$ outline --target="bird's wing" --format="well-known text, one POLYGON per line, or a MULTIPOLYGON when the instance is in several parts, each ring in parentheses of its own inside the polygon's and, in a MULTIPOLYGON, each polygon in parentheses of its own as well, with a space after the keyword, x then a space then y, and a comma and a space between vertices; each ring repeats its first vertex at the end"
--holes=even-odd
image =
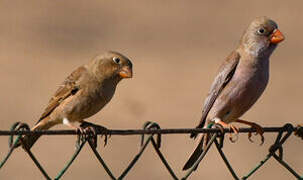
MULTIPOLYGON (((229 82, 233 76, 240 59, 240 54, 235 51, 233 51, 225 60, 219 69, 219 72, 214 81, 212 85, 203 107, 201 120, 197 128, 201 128, 204 127, 206 120, 208 114, 213 105, 217 98, 224 88, 229 82)), ((203 151, 203 141, 206 140, 204 136, 200 136, 199 144, 194 151, 189 159, 185 164, 182 170, 186 170, 193 166, 193 165, 197 160, 199 158, 203 151)), ((197 133, 191 133, 190 137, 194 139, 197 135, 197 133)))
POLYGON ((37 124, 46 117, 53 112, 55 108, 59 106, 62 101, 70 96, 75 95, 79 89, 80 87, 78 86, 80 78, 81 77, 87 72, 86 68, 83 66, 81 66, 71 73, 57 90, 54 95, 50 100, 46 108, 36 124, 37 124))
POLYGON ((213 105, 217 98, 224 88, 229 82, 231 78, 232 78, 240 59, 240 56, 238 52, 234 51, 225 59, 225 60, 219 69, 219 72, 215 79, 213 83, 206 99, 203 107, 201 120, 198 126, 196 127, 200 128, 204 127, 206 120, 208 114, 213 105))

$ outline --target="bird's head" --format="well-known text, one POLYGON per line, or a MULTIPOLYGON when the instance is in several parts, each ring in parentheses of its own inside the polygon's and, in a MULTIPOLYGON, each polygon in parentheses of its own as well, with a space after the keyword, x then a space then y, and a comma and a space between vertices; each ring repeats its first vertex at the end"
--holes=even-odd
POLYGON ((126 78, 132 78, 133 74, 132 66, 132 62, 125 56, 117 52, 111 51, 109 51, 94 58, 90 64, 90 65, 93 69, 94 74, 101 80, 102 79, 111 79, 113 78, 119 80, 126 78))
POLYGON ((283 35, 278 28, 277 23, 272 20, 268 18, 263 16, 264 17, 259 17, 253 20, 253 22, 252 22, 244 33, 241 40, 240 46, 242 46, 243 47, 245 51, 249 52, 249 54, 256 56, 270 56, 273 51, 276 47, 278 43, 282 42, 285 39, 283 35))

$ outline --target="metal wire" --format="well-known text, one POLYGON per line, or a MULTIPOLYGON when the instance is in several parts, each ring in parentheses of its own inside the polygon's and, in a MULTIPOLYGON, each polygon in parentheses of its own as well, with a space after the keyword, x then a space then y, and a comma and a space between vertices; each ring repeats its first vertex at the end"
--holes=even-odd
MULTIPOLYGON (((142 129, 144 130, 139 129, 117 130, 114 129, 110 130, 110 128, 107 132, 112 135, 132 135, 153 134, 180 134, 201 133, 217 133, 222 131, 219 129, 203 129, 181 128, 179 129, 142 129)), ((19 135, 30 135, 34 134, 45 135, 76 135, 81 133, 73 130, 48 130, 26 131, 18 131, 0 130, 0 136, 19 135)), ((285 133, 288 130, 283 130, 282 127, 264 127, 263 130, 268 133, 278 132, 282 129, 285 133)), ((240 128, 238 133, 243 133, 256 132, 256 130, 251 128, 240 128)), ((96 134, 98 135, 107 134, 103 131, 100 131, 96 130, 96 134)), ((233 133, 230 129, 224 129, 225 134, 230 132, 233 133)))
MULTIPOLYGON (((224 153, 223 150, 224 134, 232 131, 229 129, 224 129, 223 133, 220 129, 211 128, 211 124, 207 129, 160 129, 160 126, 154 122, 147 122, 143 125, 143 129, 113 130, 95 129, 95 134, 93 135, 83 137, 78 139, 75 152, 71 158, 54 179, 57 180, 61 179, 81 151, 85 144, 89 144, 89 146, 100 163, 101 166, 112 180, 121 180, 125 178, 143 154, 147 146, 151 144, 163 164, 172 178, 172 179, 177 180, 181 179, 184 180, 188 179, 193 172, 198 169, 198 165, 206 155, 212 144, 215 143, 215 144, 220 156, 234 179, 239 180, 239 175, 237 175, 224 153), (160 149, 161 145, 161 134, 187 134, 192 133, 206 133, 213 134, 203 152, 198 159, 198 160, 182 177, 178 178, 163 154, 160 149), (100 154, 97 150, 96 136, 99 135, 142 135, 141 142, 141 147, 139 151, 130 162, 129 164, 119 176, 115 176, 100 154), (143 137, 148 134, 147 138, 143 137)), ((303 176, 301 176, 287 163, 283 159, 283 145, 292 134, 294 131, 296 136, 303 137, 303 130, 301 126, 295 128, 290 124, 286 124, 281 127, 267 127, 263 128, 265 133, 277 133, 277 137, 273 145, 269 148, 269 152, 265 159, 260 161, 247 175, 243 175, 241 179, 246 180, 254 174, 272 157, 282 166, 287 170, 297 179, 303 180, 303 176)), ((59 130, 37 131, 30 131, 28 125, 18 122, 12 126, 11 131, 0 130, 0 136, 10 136, 9 141, 9 150, 7 154, 0 163, 0 172, 1 174, 1 169, 9 158, 18 144, 22 143, 22 135, 31 135, 35 134, 46 135, 81 135, 77 132, 72 130, 59 130), (16 139, 14 141, 14 135, 17 135, 16 139)), ((29 148, 24 150, 31 158, 37 167, 41 172, 45 179, 52 179, 43 168, 29 148)), ((256 132, 256 130, 251 128, 240 128, 238 133, 243 133, 256 132)))

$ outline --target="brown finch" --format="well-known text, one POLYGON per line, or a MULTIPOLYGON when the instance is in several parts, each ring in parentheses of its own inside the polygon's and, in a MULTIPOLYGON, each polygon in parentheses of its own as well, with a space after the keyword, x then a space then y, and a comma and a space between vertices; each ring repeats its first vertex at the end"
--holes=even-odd
MULTIPOLYGON (((44 112, 31 130, 46 130, 58 124, 64 124, 70 127, 74 128, 83 132, 83 130, 72 123, 76 122, 82 123, 87 118, 97 113, 111 100, 115 92, 117 84, 124 78, 132 78, 132 63, 128 58, 117 52, 108 52, 94 58, 88 63, 78 68, 69 75, 50 100, 44 112)), ((23 147, 29 150, 41 135, 29 135, 23 137, 23 147)))
MULTIPOLYGON (((278 29, 277 24, 272 20, 266 17, 259 17, 252 22, 244 33, 237 48, 224 60, 214 81, 209 92, 208 96, 205 101, 202 113, 202 118, 197 128, 204 128, 208 126, 208 124, 218 124, 226 128, 231 128, 233 132, 238 133, 238 128, 228 123, 235 122, 242 123, 251 126, 256 129, 257 133, 261 135, 263 144, 264 139, 262 127, 257 124, 239 119, 247 110, 249 110, 252 106, 262 94, 268 82, 269 76, 269 59, 272 53, 280 42, 284 40, 282 33, 278 29)), ((200 134, 198 139, 199 143, 197 147, 189 159, 184 166, 183 170, 189 169, 197 160, 202 153, 210 138, 208 134, 200 134)), ((193 138, 198 135, 192 132, 191 137, 193 138)), ((250 140, 251 133, 249 133, 249 138, 250 140)))

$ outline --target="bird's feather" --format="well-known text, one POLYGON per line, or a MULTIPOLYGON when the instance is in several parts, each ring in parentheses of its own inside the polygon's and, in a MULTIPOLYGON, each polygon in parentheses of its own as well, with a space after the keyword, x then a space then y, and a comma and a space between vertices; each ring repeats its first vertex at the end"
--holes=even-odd
POLYGON ((78 68, 70 74, 55 93, 53 97, 50 100, 46 108, 36 124, 37 124, 46 117, 53 112, 55 108, 59 106, 62 101, 70 96, 74 95, 76 94, 80 87, 76 86, 79 84, 78 82, 81 76, 82 78, 83 74, 85 74, 87 70, 86 69, 84 66, 82 66, 78 68))
MULTIPOLYGON (((233 51, 227 58, 223 63, 219 69, 218 75, 216 77, 212 85, 204 104, 202 112, 202 116, 199 124, 196 128, 203 128, 205 124, 207 116, 214 103, 221 92, 231 79, 239 62, 240 58, 239 52, 233 51)), ((197 134, 196 133, 192 133, 190 137, 195 138, 197 134)))

